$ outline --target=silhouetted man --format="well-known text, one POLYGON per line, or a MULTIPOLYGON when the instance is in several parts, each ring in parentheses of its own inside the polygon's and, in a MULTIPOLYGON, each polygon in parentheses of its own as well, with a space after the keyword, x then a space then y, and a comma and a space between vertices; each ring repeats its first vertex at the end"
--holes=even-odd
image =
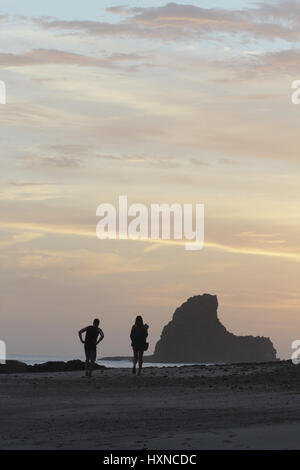
POLYGON ((80 340, 84 345, 86 359, 85 366, 85 377, 91 377, 94 365, 97 355, 97 345, 103 340, 104 336, 103 331, 99 327, 100 322, 98 318, 93 321, 93 325, 88 326, 82 329, 78 332, 80 340), (82 335, 86 331, 85 340, 83 340, 82 335), (100 336, 98 340, 99 334, 100 336))

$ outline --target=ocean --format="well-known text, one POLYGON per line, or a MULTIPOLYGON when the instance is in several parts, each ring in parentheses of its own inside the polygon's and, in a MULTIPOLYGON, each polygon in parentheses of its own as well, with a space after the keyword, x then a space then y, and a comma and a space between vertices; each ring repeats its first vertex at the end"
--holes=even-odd
MULTIPOLYGON (((70 356, 49 356, 27 355, 7 355, 7 360, 17 360, 25 363, 29 365, 38 364, 47 362, 52 361, 61 361, 65 362, 76 359, 85 360, 84 355, 78 355, 78 357, 70 356)), ((132 368, 132 361, 128 360, 102 360, 98 358, 96 362, 101 365, 111 368, 132 368)), ((197 365, 197 363, 150 363, 144 362, 143 367, 176 367, 192 365, 197 365)))

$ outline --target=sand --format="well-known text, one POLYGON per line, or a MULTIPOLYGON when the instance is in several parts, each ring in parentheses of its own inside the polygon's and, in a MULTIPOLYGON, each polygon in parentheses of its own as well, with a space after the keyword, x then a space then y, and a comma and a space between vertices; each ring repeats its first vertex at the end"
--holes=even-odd
POLYGON ((279 363, 222 366, 167 368, 145 368, 142 377, 133 376, 130 369, 109 369, 96 371, 91 380, 82 377, 82 372, 33 373, 21 374, 1 374, 0 379, 0 449, 94 449, 117 450, 160 449, 190 450, 213 449, 300 449, 300 366, 294 366, 288 361, 279 363))

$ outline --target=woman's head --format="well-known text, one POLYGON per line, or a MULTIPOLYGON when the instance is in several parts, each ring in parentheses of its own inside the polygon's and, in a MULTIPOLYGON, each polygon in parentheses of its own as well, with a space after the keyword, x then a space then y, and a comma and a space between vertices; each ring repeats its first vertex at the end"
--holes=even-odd
POLYGON ((136 317, 135 324, 137 326, 143 326, 143 320, 141 316, 140 315, 136 317))

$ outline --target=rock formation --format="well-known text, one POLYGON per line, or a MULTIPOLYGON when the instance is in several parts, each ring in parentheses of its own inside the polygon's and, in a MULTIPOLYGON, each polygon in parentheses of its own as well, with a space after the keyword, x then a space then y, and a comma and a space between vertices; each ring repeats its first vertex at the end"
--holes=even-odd
POLYGON ((276 360, 276 352, 270 339, 265 337, 241 336, 237 336, 227 331, 218 318, 217 313, 218 303, 217 296, 206 294, 191 297, 176 310, 171 321, 163 329, 160 340, 157 342, 152 360, 159 362, 199 362, 203 363, 226 362, 264 362, 276 360))
MULTIPOLYGON (((0 373, 7 373, 42 372, 54 372, 77 371, 83 371, 85 367, 85 363, 80 360, 72 360, 67 362, 59 361, 53 361, 39 364, 29 365, 23 362, 14 360, 7 360, 5 364, 0 364, 0 373)), ((105 366, 102 366, 95 363, 94 365, 94 369, 105 369, 105 366)))

